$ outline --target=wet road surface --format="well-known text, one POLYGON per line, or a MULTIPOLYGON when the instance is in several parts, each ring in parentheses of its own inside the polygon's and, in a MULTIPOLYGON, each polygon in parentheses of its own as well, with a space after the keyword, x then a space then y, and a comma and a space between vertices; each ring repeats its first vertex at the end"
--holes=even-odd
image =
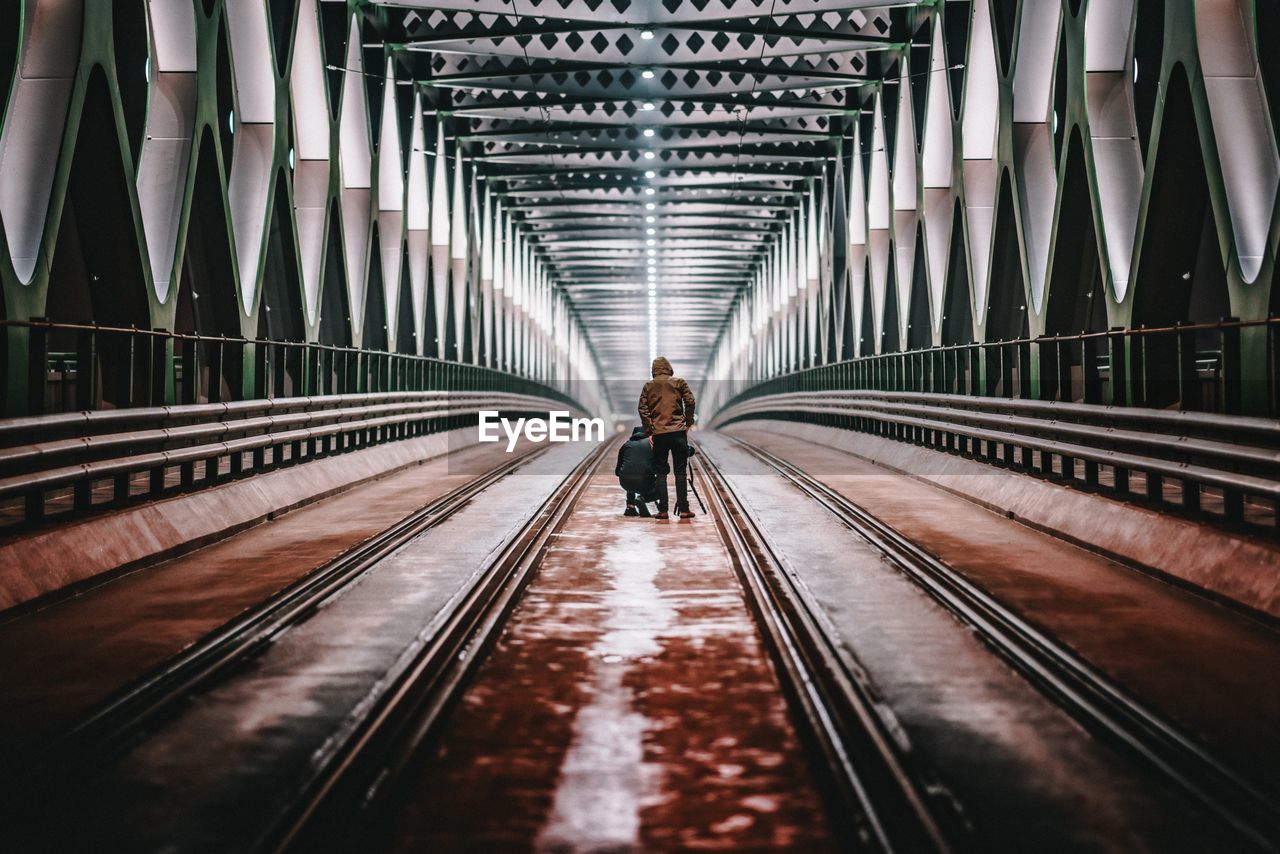
MULTIPOLYGON (((1186 590, 1026 526, 931 485, 832 449, 766 430, 736 427, 731 433, 779 454, 904 534, 1109 675, 1116 682, 1192 734, 1235 767, 1249 769, 1260 785, 1280 799, 1280 682, 1280 632, 1266 624, 1186 590)), ((1007 472, 991 476, 1019 477, 1007 472)))
POLYGON ((281 816, 322 769, 411 658, 411 651, 435 633, 438 621, 505 543, 522 531, 534 513, 588 451, 586 446, 565 444, 555 446, 495 484, 436 526, 413 538, 336 596, 306 621, 277 636, 250 664, 202 693, 173 719, 165 721, 99 774, 82 781, 66 802, 48 804, 50 816, 37 815, 46 850, 230 852, 259 850, 281 816))
MULTIPOLYGON (((882 553, 853 531, 833 523, 829 512, 722 434, 702 434, 699 449, 715 460, 779 556, 822 608, 850 666, 863 672, 899 727, 902 740, 970 828, 958 848, 1007 851, 1237 851, 1240 840, 1197 805, 1124 754, 1097 739, 990 650, 972 631, 887 561, 882 553)), ((819 465, 808 469, 823 478, 824 469, 819 465)), ((779 437, 780 443, 807 444, 779 437)))
POLYGON ((613 477, 597 475, 540 565, 540 570, 437 742, 405 776, 391 823, 381 829, 378 845, 394 851, 451 850, 834 850, 823 806, 777 682, 712 519, 701 515, 692 522, 622 518, 623 497, 613 477))
POLYGON ((481 446, 439 457, 286 514, 202 549, 113 579, 82 594, 0 624, 0 685, 4 685, 4 702, 0 703, 0 757, 68 725, 92 706, 291 583, 490 468, 511 460, 495 446, 481 446))

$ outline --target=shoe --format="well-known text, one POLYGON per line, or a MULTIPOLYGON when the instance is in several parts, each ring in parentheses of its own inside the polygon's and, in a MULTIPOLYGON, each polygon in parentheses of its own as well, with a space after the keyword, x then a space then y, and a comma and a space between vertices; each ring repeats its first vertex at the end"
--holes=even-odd
POLYGON ((669 518, 667 511, 663 510, 657 513, 655 518, 658 520, 668 520, 669 518))
POLYGON ((635 517, 640 515, 635 505, 628 504, 625 510, 623 515, 626 517, 635 517))
POLYGON ((645 503, 640 503, 642 504, 637 505, 638 515, 643 518, 650 518, 651 515, 645 503))
POLYGON ((695 515, 692 511, 687 509, 679 511, 678 515, 680 519, 693 519, 695 515))

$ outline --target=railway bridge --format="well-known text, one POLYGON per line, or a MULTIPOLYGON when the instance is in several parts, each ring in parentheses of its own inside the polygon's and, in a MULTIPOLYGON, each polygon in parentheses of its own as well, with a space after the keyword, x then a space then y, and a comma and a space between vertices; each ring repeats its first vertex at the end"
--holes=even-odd
POLYGON ((0 842, 3 851, 1270 851, 1280 847, 1280 29, 1276 4, 1253 0, 11 0, 0 8, 0 842), (618 456, 635 427, 684 434, 630 447, 674 481, 670 507, 619 487, 618 456), (673 398, 657 358, 667 358, 697 402, 673 398))

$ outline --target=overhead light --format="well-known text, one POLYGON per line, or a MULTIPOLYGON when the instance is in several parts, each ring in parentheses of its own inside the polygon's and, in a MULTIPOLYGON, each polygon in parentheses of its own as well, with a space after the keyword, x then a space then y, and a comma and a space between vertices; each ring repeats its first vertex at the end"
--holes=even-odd
POLYGON ((655 135, 655 130, 651 128, 647 128, 643 130, 643 135, 650 138, 655 135))
POLYGON ((653 39, 655 34, 652 30, 646 29, 642 30, 640 34, 642 39, 647 40, 653 39))
POLYGON ((646 229, 646 234, 650 235, 654 235, 656 233, 656 229, 651 227, 646 229))
POLYGON ((652 215, 649 215, 645 217, 645 221, 648 223, 652 223, 655 221, 656 217, 652 215))
POLYGON ((644 151, 644 159, 654 159, 656 155, 654 151, 644 151))
POLYGON ((653 102, 644 102, 641 107, 641 110, 646 111, 652 111, 656 108, 653 102))
POLYGON ((656 191, 653 187, 647 187, 644 191, 646 195, 654 195, 656 191))
POLYGON ((656 255, 656 250, 652 249, 648 249, 646 254, 650 257, 652 257, 656 255))
POLYGON ((651 246, 655 245, 656 241, 656 240, 652 238, 648 238, 645 243, 649 246, 651 246))
POLYGON ((642 78, 647 79, 653 79, 655 75, 654 71, 650 69, 644 69, 641 73, 642 78))
POLYGON ((647 202, 644 207, 648 210, 653 210, 656 208, 656 204, 652 202, 647 202))
POLYGON ((656 174, 654 170, 648 170, 645 172, 645 176, 648 180, 654 178, 656 174))

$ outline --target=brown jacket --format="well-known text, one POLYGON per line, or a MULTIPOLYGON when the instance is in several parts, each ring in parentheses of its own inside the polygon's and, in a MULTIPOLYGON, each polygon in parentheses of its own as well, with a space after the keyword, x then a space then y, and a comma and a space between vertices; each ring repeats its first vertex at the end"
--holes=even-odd
POLYGON ((688 430, 694 422, 695 399, 687 383, 681 378, 673 377, 673 368, 665 357, 659 357, 652 362, 652 380, 645 384, 639 399, 638 411, 646 436, 688 430))

